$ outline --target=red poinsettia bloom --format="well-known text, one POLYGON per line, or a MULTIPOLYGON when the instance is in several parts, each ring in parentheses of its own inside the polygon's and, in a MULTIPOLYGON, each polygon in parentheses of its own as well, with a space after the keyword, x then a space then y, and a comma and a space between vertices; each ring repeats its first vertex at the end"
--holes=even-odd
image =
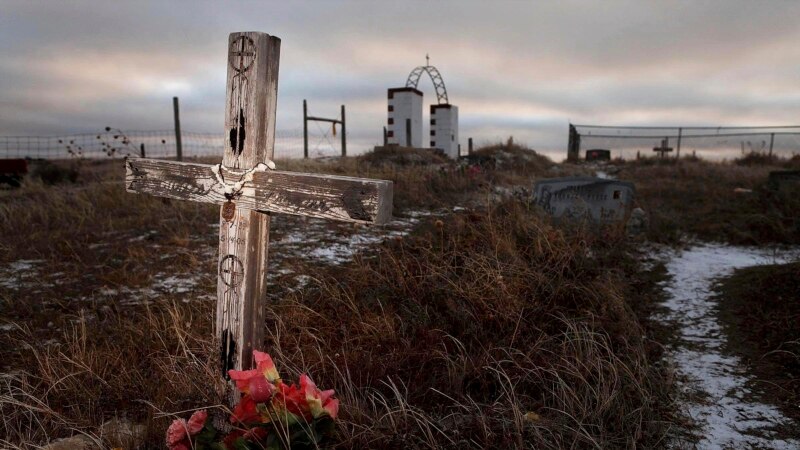
POLYGON ((263 403, 270 399, 276 391, 274 383, 280 380, 278 373, 269 354, 253 350, 254 359, 257 365, 255 369, 239 371, 235 370, 229 370, 228 373, 231 379, 235 381, 237 388, 243 393, 251 396, 256 403, 263 403))
POLYGON ((223 440, 223 444, 227 450, 236 450, 236 442, 239 438, 243 436, 245 432, 244 430, 233 430, 227 434, 223 440))
POLYGON ((283 383, 279 384, 279 391, 273 404, 281 406, 290 413, 300 417, 310 418, 310 413, 303 391, 294 384, 290 385, 283 383))
POLYGON ((181 419, 175 419, 167 430, 166 441, 169 450, 191 450, 191 437, 199 433, 203 428, 209 414, 205 410, 195 411, 188 421, 181 419))
POLYGON ((261 423, 261 417, 257 409, 256 402, 248 395, 244 395, 234 409, 231 417, 230 418, 231 423, 236 424, 238 423, 243 424, 261 423))
POLYGON ((311 378, 304 374, 300 378, 300 388, 303 393, 307 407, 313 418, 318 418, 324 415, 328 415, 335 420, 338 414, 339 401, 332 398, 336 391, 332 390, 320 391, 311 378))

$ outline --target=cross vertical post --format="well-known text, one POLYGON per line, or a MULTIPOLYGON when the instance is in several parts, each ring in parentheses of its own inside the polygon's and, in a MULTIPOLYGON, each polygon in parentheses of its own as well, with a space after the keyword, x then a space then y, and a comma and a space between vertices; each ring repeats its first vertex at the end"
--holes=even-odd
MULTIPOLYGON (((262 346, 264 313, 266 302, 267 261, 270 215, 238 206, 231 214, 223 204, 220 215, 217 309, 215 333, 220 350, 222 377, 226 376, 229 369, 243 370, 252 366, 252 349, 262 346)), ((225 120, 226 137, 224 146, 223 165, 227 167, 248 170, 260 163, 265 163, 273 158, 280 43, 280 39, 264 33, 242 32, 229 35, 225 120)))

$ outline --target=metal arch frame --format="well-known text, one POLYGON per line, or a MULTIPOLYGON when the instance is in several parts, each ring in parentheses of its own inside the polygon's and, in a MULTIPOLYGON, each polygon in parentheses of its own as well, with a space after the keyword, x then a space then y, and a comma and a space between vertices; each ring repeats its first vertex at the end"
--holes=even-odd
POLYGON ((406 84, 406 87, 417 88, 420 78, 423 72, 427 72, 431 79, 434 86, 437 97, 438 104, 449 104, 449 102, 445 84, 441 75, 436 67, 428 65, 429 66, 419 66, 412 70, 408 77, 406 84))

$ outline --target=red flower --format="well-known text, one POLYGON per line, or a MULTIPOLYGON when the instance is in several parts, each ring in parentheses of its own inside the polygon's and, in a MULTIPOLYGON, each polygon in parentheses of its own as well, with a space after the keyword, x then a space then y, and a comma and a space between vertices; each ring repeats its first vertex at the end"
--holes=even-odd
POLYGON ((236 450, 236 440, 244 435, 245 432, 242 430, 233 430, 224 437, 223 443, 226 449, 231 450, 236 450))
POLYGON ((276 396, 274 404, 278 404, 284 407, 288 412, 300 417, 310 418, 310 413, 303 391, 293 384, 289 385, 282 383, 279 386, 279 392, 276 396))
POLYGON ((250 396, 244 395, 234 409, 230 421, 234 424, 239 423, 244 424, 261 423, 261 418, 257 410, 256 403, 250 396))
POLYGON ((187 426, 188 431, 191 435, 195 435, 199 433, 203 428, 208 417, 208 414, 206 410, 195 411, 188 421, 187 426))
POLYGON ((188 422, 183 419, 175 419, 167 430, 166 441, 169 450, 191 450, 191 437, 199 433, 203 428, 209 414, 205 410, 201 410, 195 412, 190 418, 188 422))
POLYGON ((323 403, 323 408, 325 412, 330 418, 335 420, 338 416, 339 407, 339 403, 340 403, 338 399, 329 399, 323 403))
POLYGON ((311 414, 313 418, 318 418, 324 415, 328 415, 335 420, 338 414, 339 401, 332 398, 335 393, 334 390, 319 391, 312 379, 303 373, 300 378, 300 387, 303 393, 307 406, 308 410, 311 414))
POLYGON ((280 380, 278 373, 271 358, 268 354, 254 350, 253 353, 254 359, 257 365, 255 369, 239 371, 235 370, 229 370, 228 373, 231 379, 235 381, 237 388, 243 393, 251 396, 256 403, 263 403, 270 399, 272 395, 277 391, 273 383, 280 380))
POLYGON ((303 374, 300 378, 299 383, 299 387, 295 385, 291 385, 281 384, 279 392, 276 396, 276 402, 280 403, 291 413, 309 420, 318 418, 322 416, 327 415, 334 419, 338 416, 339 400, 332 398, 336 391, 332 390, 320 391, 316 386, 312 379, 307 375, 303 374))

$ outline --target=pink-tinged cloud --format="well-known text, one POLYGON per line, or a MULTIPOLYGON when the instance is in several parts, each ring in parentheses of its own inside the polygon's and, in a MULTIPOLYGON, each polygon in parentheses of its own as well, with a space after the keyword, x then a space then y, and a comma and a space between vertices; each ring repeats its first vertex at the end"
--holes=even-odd
MULTIPOLYGON (((705 2, 504 2, 458 1, 373 3, 367 2, 268 2, 231 5, 213 1, 140 2, 4 2, 0 19, 0 135, 93 131, 109 125, 129 130, 171 128, 171 96, 181 97, 183 129, 220 133, 222 127, 227 34, 239 30, 260 30, 282 37, 277 128, 300 130, 303 98, 316 114, 336 117, 340 104, 347 104, 351 154, 379 143, 386 120, 386 88, 404 85, 409 70, 424 63, 427 52, 444 77, 452 103, 459 105, 462 145, 472 136, 477 142, 498 140, 512 135, 536 148, 561 151, 565 148, 567 122, 652 125, 676 124, 749 125, 796 124, 800 119, 800 34, 800 2, 709 1, 705 2)), ((420 84, 428 104, 434 96, 429 80, 420 84)))

